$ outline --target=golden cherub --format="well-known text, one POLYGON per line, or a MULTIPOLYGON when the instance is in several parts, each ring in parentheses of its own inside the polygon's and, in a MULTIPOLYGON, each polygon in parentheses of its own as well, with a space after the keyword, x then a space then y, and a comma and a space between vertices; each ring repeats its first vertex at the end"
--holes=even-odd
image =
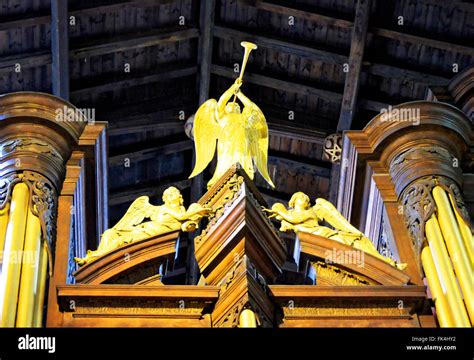
POLYGON ((311 208, 310 198, 302 192, 297 192, 290 198, 288 210, 282 203, 275 203, 271 209, 263 209, 267 212, 281 222, 281 231, 307 232, 338 241, 342 243, 363 251, 373 256, 391 264, 401 270, 405 268, 407 264, 402 264, 380 254, 372 242, 361 232, 349 223, 337 210, 331 203, 324 199, 320 198, 316 199, 315 205, 311 208), (335 229, 320 225, 321 221, 325 221, 335 229))
POLYGON ((268 129, 264 114, 261 109, 240 91, 243 74, 250 51, 257 48, 254 44, 243 41, 242 45, 246 48, 240 76, 230 88, 220 97, 219 101, 209 99, 201 105, 196 113, 194 123, 194 137, 196 152, 196 163, 190 179, 203 171, 213 159, 217 144, 217 165, 213 177, 208 183, 208 187, 212 186, 232 165, 239 163, 252 180, 254 176, 254 165, 269 184, 274 187, 269 175, 267 167, 268 153, 268 129), (240 100, 244 106, 242 112, 236 98, 240 100), (229 101, 234 94, 233 102, 229 101))
POLYGON ((88 249, 86 257, 82 258, 73 258, 79 265, 83 265, 92 261, 105 254, 126 244, 142 240, 172 231, 181 230, 187 232, 194 231, 198 226, 199 221, 203 216, 207 216, 213 209, 203 207, 196 203, 191 204, 187 211, 183 205, 183 199, 179 190, 174 187, 170 187, 163 192, 163 200, 164 204, 160 206, 150 205, 148 196, 142 196, 136 199, 131 205, 121 220, 113 227, 105 231, 102 235, 100 243, 97 250, 92 251, 88 249), (148 221, 143 221, 146 219, 151 219, 148 221))

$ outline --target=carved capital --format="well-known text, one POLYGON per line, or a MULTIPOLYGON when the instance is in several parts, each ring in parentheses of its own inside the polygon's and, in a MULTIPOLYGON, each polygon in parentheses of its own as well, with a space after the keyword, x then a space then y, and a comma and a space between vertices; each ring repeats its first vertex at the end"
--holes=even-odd
POLYGON ((52 265, 52 254, 54 250, 56 228, 57 206, 57 193, 55 188, 49 179, 39 173, 31 171, 25 171, 21 172, 14 172, 0 178, 0 209, 2 209, 10 202, 14 186, 19 183, 23 183, 27 185, 30 193, 29 200, 29 207, 32 213, 39 218, 41 226, 43 239, 47 241, 49 253, 49 257, 50 265, 52 265))
POLYGON ((65 154, 61 154, 60 147, 54 142, 57 141, 40 134, 35 134, 35 136, 25 136, 18 133, 14 135, 10 134, 6 134, 6 136, 0 144, 0 160, 1 168, 0 175, 2 178, 13 172, 34 171, 42 174, 52 182, 56 189, 60 188, 62 180, 65 174, 65 154))
POLYGON ((432 194, 432 189, 436 186, 441 186, 452 195, 456 207, 462 216, 467 220, 469 218, 461 193, 460 188, 450 179, 439 176, 426 176, 418 179, 405 188, 400 197, 400 202, 403 207, 403 211, 405 219, 405 224, 409 232, 410 237, 412 241, 412 246, 418 263, 425 236, 424 232, 425 224, 435 211, 435 203, 432 194))
POLYGON ((395 191, 399 194, 411 183, 415 180, 430 175, 440 175, 451 179, 458 184, 462 184, 462 173, 460 160, 447 149, 438 145, 423 145, 407 149, 393 157, 390 163, 389 170, 392 179, 395 186, 395 191))

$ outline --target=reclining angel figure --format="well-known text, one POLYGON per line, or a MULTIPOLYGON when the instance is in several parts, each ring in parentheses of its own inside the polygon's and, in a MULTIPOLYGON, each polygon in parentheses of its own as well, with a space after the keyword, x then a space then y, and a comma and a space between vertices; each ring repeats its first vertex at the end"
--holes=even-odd
POLYGON ((172 231, 181 230, 187 232, 193 231, 198 227, 200 219, 205 216, 209 215, 212 209, 204 207, 197 203, 192 203, 187 211, 183 205, 183 199, 179 190, 174 187, 170 187, 163 192, 163 200, 164 204, 160 206, 150 205, 148 196, 142 196, 136 199, 131 205, 121 220, 113 227, 107 230, 102 234, 100 243, 97 250, 92 251, 88 249, 86 257, 73 259, 81 266, 92 261, 105 254, 126 244, 146 239, 150 237, 160 235, 172 231))
POLYGON ((233 165, 239 162, 250 178, 254 179, 254 165, 266 181, 273 187, 275 187, 268 173, 267 165, 268 155, 268 129, 264 114, 259 107, 240 91, 242 81, 239 77, 234 84, 220 97, 219 102, 212 98, 202 104, 195 115, 194 126, 194 137, 196 152, 196 163, 190 179, 203 171, 213 159, 217 144, 217 165, 213 177, 208 183, 209 188, 233 165), (241 101, 244 106, 242 112, 236 98, 241 101), (229 101, 234 94, 234 101, 229 101))
POLYGON ((305 194, 301 192, 297 192, 290 198, 288 210, 282 203, 275 203, 271 209, 262 209, 270 214, 270 218, 274 217, 281 222, 280 230, 283 231, 305 232, 332 239, 367 253, 392 265, 401 270, 405 268, 407 264, 398 263, 392 259, 381 255, 369 238, 349 223, 337 210, 331 203, 324 199, 320 198, 316 199, 315 205, 311 207, 310 198, 305 194), (325 220, 334 229, 319 224, 325 220))

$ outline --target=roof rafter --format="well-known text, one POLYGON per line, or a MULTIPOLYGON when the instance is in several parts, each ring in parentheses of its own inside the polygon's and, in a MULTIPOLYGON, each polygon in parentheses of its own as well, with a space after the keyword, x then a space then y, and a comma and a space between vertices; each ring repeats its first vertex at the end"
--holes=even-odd
MULTIPOLYGON (((411 43, 427 45, 436 48, 459 53, 465 55, 474 56, 474 49, 470 47, 459 44, 418 36, 398 31, 375 27, 370 27, 368 31, 375 35, 398 40, 411 42, 411 43)), ((306 11, 265 1, 261 1, 257 0, 254 5, 256 8, 284 15, 292 16, 308 20, 314 22, 322 23, 331 26, 335 26, 348 29, 353 27, 353 22, 351 21, 306 11)))

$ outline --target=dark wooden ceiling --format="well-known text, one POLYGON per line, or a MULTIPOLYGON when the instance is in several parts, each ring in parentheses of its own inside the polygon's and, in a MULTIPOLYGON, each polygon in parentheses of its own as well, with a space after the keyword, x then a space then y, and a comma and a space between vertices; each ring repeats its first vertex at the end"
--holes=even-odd
MULTIPOLYGON (((459 72, 474 63, 474 4, 463 1, 407 0, 313 0, 286 1, 188 0, 83 1, 70 0, 66 9, 64 0, 0 0, 0 93, 25 90, 49 92, 67 98, 79 108, 95 109, 95 120, 109 122, 110 219, 113 224, 137 196, 148 193, 157 203, 163 188, 176 183, 190 201, 192 184, 187 178, 191 171, 193 143, 184 133, 184 120, 193 114, 204 99, 219 96, 235 79, 234 65, 241 62, 243 52, 240 41, 253 40, 260 48, 251 55, 242 89, 263 109, 270 127, 270 172, 277 189, 269 189, 260 178, 255 181, 269 201, 287 198, 298 189, 313 197, 329 197, 331 182, 331 164, 322 158, 324 138, 337 130, 360 129, 382 108, 402 102, 423 99, 428 87, 444 85, 459 72)), ((194 184, 193 196, 200 185, 194 184)))

